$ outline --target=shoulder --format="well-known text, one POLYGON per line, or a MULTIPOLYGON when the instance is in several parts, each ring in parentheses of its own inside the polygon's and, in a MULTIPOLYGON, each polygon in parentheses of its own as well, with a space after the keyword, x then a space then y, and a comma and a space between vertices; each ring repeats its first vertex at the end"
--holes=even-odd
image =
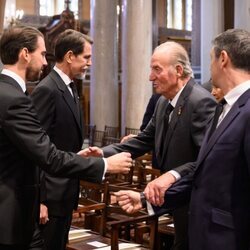
POLYGON ((1 120, 9 110, 17 110, 20 108, 24 107, 31 106, 31 101, 23 92, 19 90, 15 87, 11 85, 2 83, 0 85, 0 98, 1 102, 0 109, 1 120))

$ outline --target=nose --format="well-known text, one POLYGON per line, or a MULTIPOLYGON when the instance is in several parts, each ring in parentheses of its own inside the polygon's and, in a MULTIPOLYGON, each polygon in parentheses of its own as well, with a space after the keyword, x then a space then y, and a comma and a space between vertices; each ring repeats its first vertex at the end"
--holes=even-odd
POLYGON ((44 57, 43 64, 43 66, 47 66, 48 65, 46 57, 44 57))
POLYGON ((153 72, 151 71, 149 76, 149 80, 152 81, 156 80, 155 79, 155 76, 153 72))

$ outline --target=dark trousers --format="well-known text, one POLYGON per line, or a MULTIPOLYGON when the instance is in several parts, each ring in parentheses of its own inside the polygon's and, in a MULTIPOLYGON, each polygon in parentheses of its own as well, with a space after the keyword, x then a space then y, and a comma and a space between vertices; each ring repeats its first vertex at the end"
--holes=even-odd
POLYGON ((8 245, 0 244, 0 250, 43 250, 43 241, 41 236, 41 232, 37 224, 36 226, 30 243, 26 245, 8 245))
POLYGON ((175 209, 172 214, 173 214, 174 225, 175 229, 175 235, 174 244, 171 250, 188 250, 188 215, 189 205, 186 205, 186 206, 175 209))
POLYGON ((71 223, 72 215, 68 215, 70 216, 59 217, 51 216, 50 215, 49 220, 46 224, 41 226, 42 232, 42 236, 44 240, 44 250, 65 250, 68 239, 68 235, 71 223))

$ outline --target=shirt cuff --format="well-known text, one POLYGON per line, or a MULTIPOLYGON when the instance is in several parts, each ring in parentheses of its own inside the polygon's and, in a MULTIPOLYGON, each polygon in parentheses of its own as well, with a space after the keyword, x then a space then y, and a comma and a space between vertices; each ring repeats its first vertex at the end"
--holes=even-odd
POLYGON ((105 176, 107 169, 108 164, 106 158, 103 158, 104 162, 104 170, 102 180, 106 179, 105 178, 105 176))
POLYGON ((173 170, 169 170, 171 171, 167 171, 174 176, 176 180, 177 181, 181 179, 181 176, 177 171, 173 170))
POLYGON ((154 215, 155 213, 151 204, 152 203, 150 203, 147 201, 146 200, 147 210, 149 215, 154 215))

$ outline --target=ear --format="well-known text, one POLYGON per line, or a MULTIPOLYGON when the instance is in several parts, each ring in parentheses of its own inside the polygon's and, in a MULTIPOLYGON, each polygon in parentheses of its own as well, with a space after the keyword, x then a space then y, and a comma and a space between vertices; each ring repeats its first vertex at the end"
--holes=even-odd
POLYGON ((176 67, 176 69, 177 77, 181 78, 183 74, 183 66, 181 64, 177 64, 176 67))
POLYGON ((230 59, 227 52, 224 50, 222 50, 220 56, 220 61, 222 66, 225 67, 228 63, 230 59))
POLYGON ((72 51, 73 50, 69 50, 69 52, 68 50, 64 57, 69 64, 73 63, 72 62, 73 57, 74 55, 72 51))
POLYGON ((19 53, 19 56, 20 60, 23 60, 27 62, 28 63, 29 63, 31 58, 30 55, 30 54, 27 48, 25 46, 24 49, 23 47, 19 53))

